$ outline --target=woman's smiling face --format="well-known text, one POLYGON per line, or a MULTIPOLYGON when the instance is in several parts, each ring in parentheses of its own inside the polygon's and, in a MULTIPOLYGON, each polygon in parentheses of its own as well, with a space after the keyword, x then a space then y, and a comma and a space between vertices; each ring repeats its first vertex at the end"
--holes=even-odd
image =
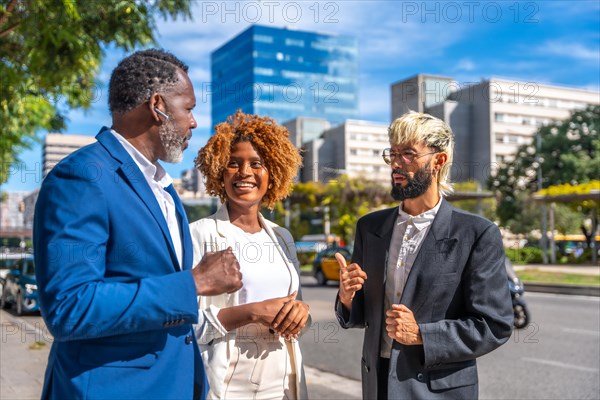
POLYGON ((233 204, 246 207, 250 207, 256 205, 260 206, 262 199, 267 192, 269 183, 269 174, 261 157, 249 141, 243 141, 235 144, 232 149, 228 162, 223 173, 223 177, 224 187, 228 201, 233 204))

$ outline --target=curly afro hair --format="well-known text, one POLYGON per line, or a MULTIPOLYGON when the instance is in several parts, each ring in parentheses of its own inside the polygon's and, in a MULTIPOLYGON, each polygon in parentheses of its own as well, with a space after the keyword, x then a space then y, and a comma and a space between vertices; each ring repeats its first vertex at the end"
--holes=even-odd
POLYGON ((234 145, 240 142, 250 142, 256 151, 260 155, 269 174, 269 181, 272 186, 262 199, 262 203, 270 209, 279 201, 288 196, 292 189, 293 180, 302 162, 299 150, 291 143, 287 129, 279 125, 272 118, 246 114, 238 110, 235 114, 229 117, 226 122, 218 124, 215 128, 215 134, 210 138, 205 146, 201 148, 195 161, 195 165, 206 178, 206 189, 208 194, 219 197, 223 203, 226 199, 226 193, 221 184, 223 180, 223 173, 228 162, 234 145))
POLYGON ((121 61, 112 73, 109 86, 109 111, 119 114, 127 112, 148 100, 155 93, 167 92, 179 82, 178 68, 187 73, 189 67, 172 54, 161 49, 149 49, 136 52, 121 61))

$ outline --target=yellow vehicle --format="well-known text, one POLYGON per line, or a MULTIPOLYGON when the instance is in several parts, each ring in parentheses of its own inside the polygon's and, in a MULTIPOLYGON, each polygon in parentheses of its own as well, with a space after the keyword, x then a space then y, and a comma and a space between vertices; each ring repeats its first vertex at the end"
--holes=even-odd
POLYGON ((330 247, 318 253, 313 262, 313 274, 319 285, 326 285, 329 280, 339 282, 339 265, 335 257, 335 253, 340 252, 345 258, 348 265, 351 260, 351 253, 347 248, 341 247, 330 247))

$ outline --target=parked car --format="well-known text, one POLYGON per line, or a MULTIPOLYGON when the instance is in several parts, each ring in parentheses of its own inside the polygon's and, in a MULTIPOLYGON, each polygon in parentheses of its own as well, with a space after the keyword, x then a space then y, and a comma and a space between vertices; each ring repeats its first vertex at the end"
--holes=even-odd
POLYGON ((335 253, 339 252, 341 254, 345 257, 347 263, 349 264, 351 259, 351 251, 344 247, 330 247, 318 253, 313 262, 313 274, 319 285, 326 285, 329 280, 335 281, 339 281, 339 265, 335 257, 335 253))
POLYGON ((0 299, 0 308, 6 308, 9 304, 15 308, 17 315, 21 315, 24 313, 35 312, 39 310, 38 289, 36 282, 34 260, 33 255, 28 255, 24 256, 15 262, 5 277, 2 292, 0 299))
POLYGON ((2 294, 2 293, 6 276, 13 267, 17 261, 21 259, 26 256, 26 254, 20 253, 6 253, 2 252, 0 255, 0 299, 2 294))

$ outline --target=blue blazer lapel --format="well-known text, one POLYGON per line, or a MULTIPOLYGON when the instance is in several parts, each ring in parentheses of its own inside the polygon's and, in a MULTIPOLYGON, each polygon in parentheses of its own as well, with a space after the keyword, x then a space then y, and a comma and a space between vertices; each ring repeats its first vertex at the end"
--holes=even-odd
POLYGON ((450 227, 452 216, 452 206, 443 198, 442 203, 427 235, 419 251, 407 280, 400 302, 408 307, 415 315, 428 298, 431 291, 431 286, 439 273, 441 265, 444 261, 444 256, 455 244, 457 238, 449 238, 450 227))
MULTIPOLYGON (((168 245, 174 269, 177 269, 178 262, 168 227, 166 221, 153 193, 139 167, 111 132, 109 128, 104 127, 98 134, 96 138, 99 142, 115 160, 115 181, 122 178, 133 189, 146 206, 159 226, 168 245)), ((178 204, 179 198, 174 196, 175 203, 178 204)), ((186 220, 186 229, 187 227, 187 218, 186 220)))
POLYGON ((171 184, 165 189, 172 197, 174 201, 179 225, 180 235, 182 239, 182 247, 183 261, 182 270, 191 269, 193 261, 192 242, 191 235, 188 227, 189 223, 182 203, 173 185, 171 184))

